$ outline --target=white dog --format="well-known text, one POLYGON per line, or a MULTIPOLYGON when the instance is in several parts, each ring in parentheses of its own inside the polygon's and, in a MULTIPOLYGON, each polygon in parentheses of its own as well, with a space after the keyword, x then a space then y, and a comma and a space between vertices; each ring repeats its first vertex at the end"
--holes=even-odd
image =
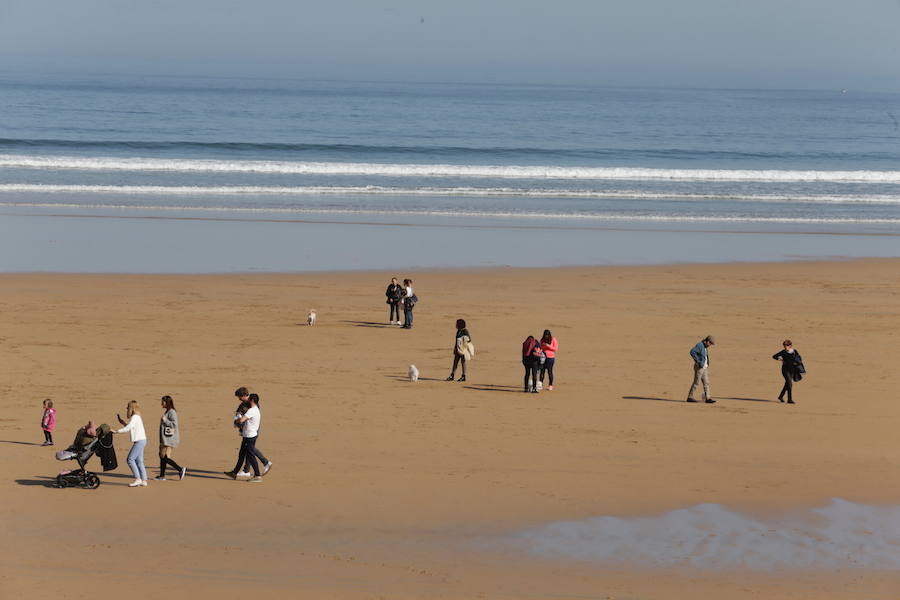
POLYGON ((419 377, 419 372, 417 368, 414 364, 410 364, 408 371, 408 377, 411 382, 416 382, 419 377))
POLYGON ((315 309, 310 309, 310 310, 307 317, 307 324, 308 326, 312 326, 316 324, 316 319, 317 317, 315 309))

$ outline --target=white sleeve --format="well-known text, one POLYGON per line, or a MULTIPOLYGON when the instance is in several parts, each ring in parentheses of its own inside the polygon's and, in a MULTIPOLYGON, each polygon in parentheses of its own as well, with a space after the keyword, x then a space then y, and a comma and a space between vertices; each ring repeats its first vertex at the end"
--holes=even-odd
POLYGON ((122 427, 122 428, 117 430, 116 433, 123 433, 130 432, 134 427, 136 422, 134 417, 137 416, 133 414, 126 426, 122 427))

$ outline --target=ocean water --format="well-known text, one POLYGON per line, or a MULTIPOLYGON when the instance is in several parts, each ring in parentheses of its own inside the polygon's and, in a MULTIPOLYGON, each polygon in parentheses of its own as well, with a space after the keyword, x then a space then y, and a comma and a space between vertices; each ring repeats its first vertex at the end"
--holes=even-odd
POLYGON ((900 570, 900 507, 867 505, 833 498, 829 505, 762 517, 745 514, 716 504, 700 504, 658 515, 631 517, 602 516, 578 521, 559 522, 538 526, 514 535, 512 541, 527 551, 546 558, 570 559, 616 565, 651 567, 690 567, 700 569, 798 570, 805 569, 876 569, 894 571, 900 570))
POLYGON ((354 82, 96 75, 85 76, 0 73, 0 228, 11 240, 0 244, 0 270, 292 270, 402 266, 463 266, 471 264, 592 264, 673 260, 751 260, 830 256, 896 256, 900 248, 900 95, 834 91, 720 90, 354 82), (731 252, 671 251, 696 233, 779 234, 785 237, 728 242, 731 252), (530 258, 512 250, 535 231, 571 242, 565 248, 530 258), (372 250, 386 237, 408 234, 412 227, 424 241, 414 254, 372 250), (226 247, 239 230, 260 242, 231 257, 226 247), (165 259, 156 242, 171 237, 179 260, 165 259), (470 255, 453 251, 461 236, 471 241, 470 255), (327 233, 322 222, 347 225, 327 233), (203 253, 213 245, 223 259, 203 253), (293 252, 293 262, 272 253, 293 252), (313 238, 320 252, 303 242, 313 238))

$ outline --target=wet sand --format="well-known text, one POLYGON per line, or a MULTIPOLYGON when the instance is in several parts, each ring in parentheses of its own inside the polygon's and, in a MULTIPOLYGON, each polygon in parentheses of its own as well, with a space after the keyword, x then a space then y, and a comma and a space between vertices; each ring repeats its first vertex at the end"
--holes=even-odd
POLYGON ((715 503, 756 516, 827 505, 832 497, 867 504, 900 505, 898 422, 896 351, 900 335, 900 260, 646 267, 459 270, 408 273, 421 300, 411 332, 387 326, 383 290, 392 272, 292 275, 0 275, 0 340, 2 344, 2 536, 0 582, 10 597, 97 597, 91 588, 111 586, 138 597, 467 598, 873 598, 900 592, 900 572, 869 570, 852 565, 828 572, 783 570, 726 572, 567 560, 530 554, 514 537, 522 530, 561 520, 657 514, 702 503, 715 503), (150 439, 145 459, 155 477, 158 397, 173 394, 184 430, 175 458, 191 470, 186 481, 151 482, 148 488, 128 489, 127 439, 117 438, 120 467, 95 491, 49 489, 46 485, 62 467, 40 443, 40 400, 51 396, 58 409, 55 449, 65 446, 86 419, 113 422, 129 398, 142 401, 150 439), (234 482, 219 473, 233 466, 239 441, 229 424, 238 385, 247 385, 262 396, 263 421, 259 445, 275 464, 261 485, 234 482), (560 342, 555 391, 523 395, 519 349, 522 338, 550 327, 560 342), (714 406, 684 404, 691 375, 689 348, 708 332, 719 338, 710 358, 714 406), (810 372, 796 387, 796 407, 775 401, 781 383, 778 363, 770 359, 784 337, 792 337, 810 372), (465 317, 478 351, 466 383, 447 383, 454 320, 465 317), (404 379, 408 364, 416 363, 423 379, 414 385, 404 379), (317 308, 319 325, 305 327, 306 311, 317 308))

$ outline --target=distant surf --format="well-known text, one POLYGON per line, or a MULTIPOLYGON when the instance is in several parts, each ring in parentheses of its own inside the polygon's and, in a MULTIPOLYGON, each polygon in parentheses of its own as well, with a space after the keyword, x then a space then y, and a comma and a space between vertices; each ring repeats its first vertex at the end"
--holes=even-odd
POLYGON ((329 175, 358 176, 520 179, 615 180, 649 181, 653 180, 806 183, 815 182, 900 184, 900 171, 787 170, 711 169, 683 169, 628 167, 579 167, 544 165, 474 165, 277 161, 155 158, 87 157, 44 155, 0 155, 0 168, 15 168, 94 171, 242 173, 297 175, 329 175))

